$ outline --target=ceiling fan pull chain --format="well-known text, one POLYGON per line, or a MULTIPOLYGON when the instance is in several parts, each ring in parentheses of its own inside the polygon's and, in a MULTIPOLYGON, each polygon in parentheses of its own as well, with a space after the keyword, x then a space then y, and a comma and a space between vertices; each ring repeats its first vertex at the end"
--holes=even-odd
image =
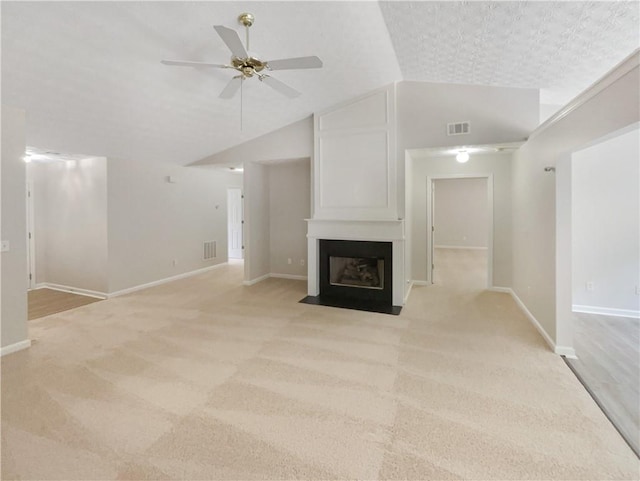
POLYGON ((240 127, 241 133, 243 130, 243 90, 244 76, 242 76, 240 82, 240 127))

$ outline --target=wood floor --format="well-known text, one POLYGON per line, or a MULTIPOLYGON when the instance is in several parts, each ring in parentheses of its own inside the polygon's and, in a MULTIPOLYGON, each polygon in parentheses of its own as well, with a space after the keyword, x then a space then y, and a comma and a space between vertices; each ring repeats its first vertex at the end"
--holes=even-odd
POLYGON ((96 302, 101 301, 102 299, 59 291, 44 288, 28 291, 28 320, 36 319, 96 302))
POLYGON ((578 359, 568 361, 596 397, 611 420, 635 451, 640 454, 640 319, 627 318, 579 313, 574 313, 574 345, 578 359))

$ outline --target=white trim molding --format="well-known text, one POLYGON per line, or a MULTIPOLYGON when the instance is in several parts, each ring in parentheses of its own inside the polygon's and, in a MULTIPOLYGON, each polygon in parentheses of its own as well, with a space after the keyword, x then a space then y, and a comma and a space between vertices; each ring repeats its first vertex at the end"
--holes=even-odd
POLYGON ((476 246, 463 246, 443 245, 434 245, 434 248, 449 249, 471 250, 488 250, 488 247, 476 246))
POLYGON ((555 354, 567 357, 568 358, 576 359, 577 357, 573 347, 556 345, 546 331, 535 317, 517 295, 512 288, 496 287, 492 287, 488 290, 495 292, 509 293, 521 310, 540 334, 555 354))
POLYGON ((204 268, 191 271, 185 273, 151 282, 143 284, 117 291, 108 294, 106 298, 111 298, 120 296, 163 284, 174 281, 194 276, 200 274, 228 265, 227 261, 222 263, 204 268))
POLYGON ((270 273, 248 281, 243 281, 243 286, 251 286, 270 278, 275 278, 304 281, 307 281, 307 276, 286 274, 274 273, 270 273))
MULTIPOLYGON (((493 262, 494 254, 493 249, 494 231, 495 227, 494 222, 494 173, 465 173, 463 174, 446 174, 428 175, 426 188, 427 240, 426 244, 427 254, 426 259, 427 281, 432 283, 432 267, 434 263, 433 254, 431 244, 433 238, 432 231, 434 223, 433 200, 433 189, 434 181, 449 179, 458 179, 483 178, 487 180, 487 207, 488 211, 487 226, 487 288, 491 288, 493 281, 493 262)), ((434 246, 432 248, 441 247, 445 246, 434 246)))
POLYGON ((271 273, 268 277, 275 278, 289 279, 294 280, 307 281, 307 276, 298 275, 284 274, 275 273, 271 273))
POLYGON ((608 316, 621 317, 640 319, 640 310, 632 310, 612 308, 594 306, 576 305, 572 305, 572 312, 604 315, 608 316))
POLYGON ((499 292, 504 293, 511 294, 512 290, 511 288, 495 286, 493 286, 487 289, 492 292, 499 292))
POLYGON ((251 280, 246 281, 248 280, 243 281, 243 285, 246 286, 251 286, 267 279, 271 277, 271 274, 266 274, 264 275, 259 277, 251 280))
POLYGON ((418 280, 410 280, 412 281, 407 281, 409 285, 407 289, 407 291, 404 298, 404 303, 406 304, 414 286, 417 286, 424 287, 432 285, 426 281, 418 280))
POLYGON ((63 285, 44 282, 46 283, 39 283, 35 286, 34 290, 43 289, 47 289, 79 295, 101 299, 105 299, 109 297, 108 293, 103 292, 90 290, 63 285))
POLYGON ((29 348, 31 345, 31 340, 28 339, 0 348, 0 357, 20 351, 29 348))
POLYGON ((612 69, 567 104, 539 126, 529 135, 529 141, 559 121, 594 97, 635 68, 640 64, 640 48, 638 48, 612 69))

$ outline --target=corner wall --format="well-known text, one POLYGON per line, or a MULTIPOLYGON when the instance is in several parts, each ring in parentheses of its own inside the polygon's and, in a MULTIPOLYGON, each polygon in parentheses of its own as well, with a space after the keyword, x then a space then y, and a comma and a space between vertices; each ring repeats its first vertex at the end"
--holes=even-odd
POLYGON ((28 164, 28 170, 33 183, 32 198, 34 205, 34 225, 36 260, 36 283, 54 285, 103 293, 108 291, 107 260, 107 160, 103 158, 87 158, 78 161, 28 164))
POLYGON ((244 185, 243 190, 244 194, 245 244, 245 284, 251 284, 269 276, 270 272, 270 205, 268 167, 262 164, 251 162, 244 162, 244 185))
POLYGON ((152 163, 109 158, 107 165, 109 289, 111 293, 227 262, 227 187, 240 187, 242 180, 239 175, 205 167, 184 167, 174 164, 152 163), (203 242, 215 240, 217 255, 214 259, 203 260, 203 242), (175 182, 167 182, 170 175, 175 182))
POLYGON ((307 227, 305 220, 310 217, 310 159, 296 161, 276 164, 268 166, 269 178, 270 234, 270 273, 274 275, 280 275, 300 277, 307 277, 307 241, 306 237, 307 227), (291 264, 287 263, 289 258, 293 260, 291 264))
POLYGON ((636 124, 633 129, 573 154, 572 159, 572 210, 573 300, 574 310, 604 314, 616 314, 640 317, 640 298, 635 291, 640 284, 640 128, 636 124))
POLYGON ((301 160, 263 163, 245 162, 245 195, 245 284, 252 284, 270 276, 300 279, 306 278, 307 268, 307 241, 306 237, 307 227, 305 220, 310 217, 310 158, 301 160))
MULTIPOLYGON (((513 170, 513 290, 556 345, 562 346, 566 340, 557 335, 556 302, 556 257, 571 255, 566 252, 556 252, 556 174, 543 171, 546 166, 553 166, 565 156, 610 133, 636 122, 640 119, 640 108, 638 54, 637 50, 630 58, 578 98, 580 102, 571 104, 535 131, 515 155, 513 170)), ((570 299, 562 299, 561 302, 570 305, 570 299)), ((565 312, 564 308, 560 307, 559 312, 565 312)))
POLYGON ((25 111, 2 105, 1 119, 1 176, 0 180, 1 214, 0 236, 3 241, 10 241, 10 250, 1 253, 0 316, 1 353, 6 354, 29 346, 27 327, 27 244, 26 213, 26 165, 23 160, 26 146, 25 133, 25 111))

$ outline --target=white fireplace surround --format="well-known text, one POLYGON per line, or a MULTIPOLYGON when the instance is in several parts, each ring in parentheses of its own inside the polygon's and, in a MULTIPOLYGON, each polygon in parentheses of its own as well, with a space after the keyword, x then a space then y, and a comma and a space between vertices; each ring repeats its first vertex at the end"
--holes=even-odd
POLYGON ((319 295, 319 239, 336 240, 392 242, 393 265, 392 270, 392 301, 394 306, 402 306, 404 302, 404 257, 405 237, 403 220, 362 220, 341 220, 307 219, 308 229, 308 295, 313 296, 319 295))

